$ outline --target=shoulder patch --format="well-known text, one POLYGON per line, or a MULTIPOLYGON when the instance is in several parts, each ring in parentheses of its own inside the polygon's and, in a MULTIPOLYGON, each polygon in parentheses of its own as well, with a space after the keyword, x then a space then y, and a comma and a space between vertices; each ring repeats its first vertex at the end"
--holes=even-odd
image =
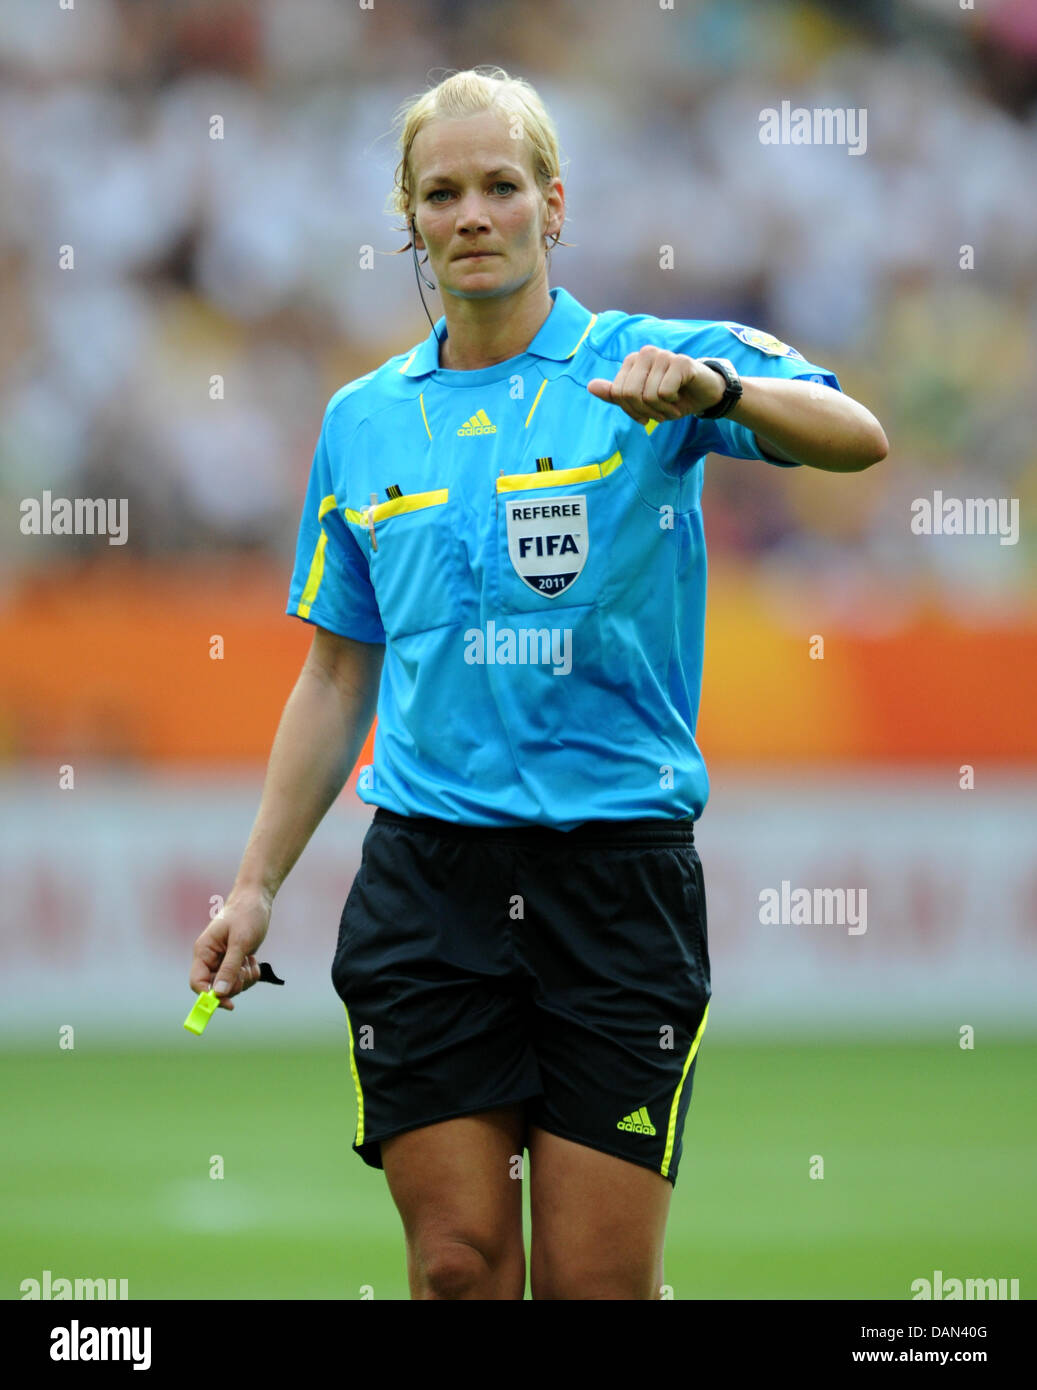
POLYGON ((778 339, 774 335, 758 329, 731 322, 724 322, 724 327, 744 343, 770 355, 790 357, 802 360, 802 354, 794 348, 778 339))

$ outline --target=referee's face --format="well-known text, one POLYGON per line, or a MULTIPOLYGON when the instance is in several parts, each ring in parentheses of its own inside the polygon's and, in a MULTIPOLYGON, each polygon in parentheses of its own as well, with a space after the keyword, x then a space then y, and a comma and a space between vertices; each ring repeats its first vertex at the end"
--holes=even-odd
POLYGON ((534 176, 527 141, 511 137, 505 118, 487 111, 472 117, 433 120, 418 133, 411 146, 411 168, 418 250, 426 249, 442 294, 465 300, 507 296, 539 277, 546 282, 545 234, 560 230, 564 216, 564 190, 560 179, 553 180, 544 197, 534 176))

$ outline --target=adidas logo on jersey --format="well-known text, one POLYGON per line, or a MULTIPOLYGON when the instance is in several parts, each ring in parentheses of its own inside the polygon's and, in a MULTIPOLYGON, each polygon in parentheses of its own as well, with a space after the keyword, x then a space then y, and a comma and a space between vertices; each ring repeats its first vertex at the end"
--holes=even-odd
POLYGON ((456 431, 458 436, 482 435, 496 432, 496 426, 492 424, 485 410, 481 409, 456 431))
POLYGON ((650 1135, 654 1136, 657 1131, 651 1121, 646 1109, 643 1105, 638 1111, 633 1112, 622 1119, 617 1125, 617 1129, 627 1132, 650 1135))

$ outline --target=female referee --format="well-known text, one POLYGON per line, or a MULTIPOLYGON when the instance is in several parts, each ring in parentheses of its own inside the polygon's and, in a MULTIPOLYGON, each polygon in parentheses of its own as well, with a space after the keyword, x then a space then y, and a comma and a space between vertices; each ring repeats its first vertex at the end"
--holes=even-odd
POLYGON ((522 1223, 523 1155, 528 1149, 531 1211, 530 1288, 533 1299, 648 1299, 661 1297, 664 1233, 710 994, 704 879, 692 832, 709 790, 694 734, 702 676, 706 559, 700 497, 707 452, 838 472, 860 471, 886 456, 887 438, 871 412, 843 394, 835 377, 771 335, 743 325, 591 311, 548 281, 548 248, 559 241, 566 211, 556 131, 534 88, 496 67, 455 73, 403 107, 394 204, 436 275, 445 313, 424 341, 336 392, 327 407, 305 502, 287 612, 315 625, 312 648, 279 725, 255 825, 225 909, 196 941, 190 985, 231 998, 254 984, 275 894, 352 770, 377 711, 374 765, 358 781, 360 799, 376 807, 341 921, 331 978, 345 1007, 358 1112, 355 1151, 384 1173, 404 1226, 412 1298, 523 1299, 527 1272, 522 1223))

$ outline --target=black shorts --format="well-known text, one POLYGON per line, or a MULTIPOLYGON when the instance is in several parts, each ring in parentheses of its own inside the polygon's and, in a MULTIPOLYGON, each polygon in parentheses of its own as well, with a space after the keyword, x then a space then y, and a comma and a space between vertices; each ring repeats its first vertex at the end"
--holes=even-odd
POLYGON ((659 1172, 675 1184, 699 1045, 708 1015, 710 981, 703 874, 690 821, 590 822, 568 832, 533 826, 497 830, 400 815, 378 807, 363 843, 362 860, 342 914, 331 979, 345 1006, 358 1115, 354 1148, 368 1165, 381 1169, 380 1141, 420 1126, 523 1101, 528 1124, 659 1172))

